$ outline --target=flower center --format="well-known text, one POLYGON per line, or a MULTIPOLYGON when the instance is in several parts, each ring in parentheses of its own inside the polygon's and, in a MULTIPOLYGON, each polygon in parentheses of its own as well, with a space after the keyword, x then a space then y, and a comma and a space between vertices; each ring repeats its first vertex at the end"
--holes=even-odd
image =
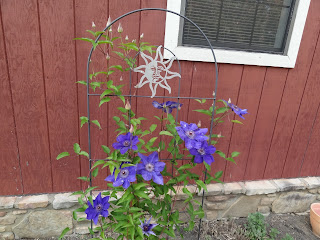
POLYGON ((202 148, 201 148, 197 150, 199 154, 204 155, 205 154, 205 150, 202 148))
POLYGON ((188 138, 192 139, 196 136, 195 135, 194 131, 190 130, 191 131, 187 131, 186 134, 188 138))
POLYGON ((122 169, 119 174, 119 175, 121 178, 125 178, 128 177, 129 173, 129 170, 125 169, 122 169))
POLYGON ((127 140, 123 142, 123 145, 126 147, 128 147, 130 144, 131 143, 127 140))
POLYGON ((146 232, 149 231, 149 224, 148 226, 147 224, 143 226, 143 230, 146 232))
POLYGON ((96 207, 96 210, 99 212, 101 212, 103 208, 102 204, 98 204, 96 207))
POLYGON ((152 172, 154 169, 154 164, 150 163, 148 163, 145 165, 145 169, 149 172, 152 172))

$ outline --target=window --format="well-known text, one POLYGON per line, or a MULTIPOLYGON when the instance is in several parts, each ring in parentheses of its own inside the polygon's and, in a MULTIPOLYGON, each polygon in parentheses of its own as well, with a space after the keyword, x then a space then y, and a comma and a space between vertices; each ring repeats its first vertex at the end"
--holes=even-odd
MULTIPOLYGON (((182 14, 194 21, 206 34, 214 48, 218 62, 255 65, 285 67, 294 67, 310 2, 310 0, 167 0, 167 8, 171 10, 182 14)), ((165 42, 165 46, 174 52, 177 57, 182 60, 201 61, 213 62, 213 57, 206 41, 197 29, 189 22, 171 13, 167 13, 165 42)))

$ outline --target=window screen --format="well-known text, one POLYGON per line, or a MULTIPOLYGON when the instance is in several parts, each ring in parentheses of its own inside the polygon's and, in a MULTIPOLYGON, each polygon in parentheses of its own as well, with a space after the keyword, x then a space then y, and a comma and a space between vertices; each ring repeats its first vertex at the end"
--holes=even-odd
MULTIPOLYGON (((260 52, 283 53, 292 13, 295 0, 186 0, 185 7, 185 16, 189 18, 197 24, 205 33, 214 47, 219 48, 252 51, 260 52)), ((206 47, 208 44, 200 33, 191 23, 184 20, 181 44, 185 46, 202 46, 206 47)))

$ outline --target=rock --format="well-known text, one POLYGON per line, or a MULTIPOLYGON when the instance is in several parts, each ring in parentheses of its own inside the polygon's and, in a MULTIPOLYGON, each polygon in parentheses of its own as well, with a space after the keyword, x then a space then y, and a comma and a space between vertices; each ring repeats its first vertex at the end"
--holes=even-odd
POLYGON ((80 196, 75 195, 69 196, 72 194, 68 193, 63 193, 65 194, 56 194, 53 201, 53 208, 55 209, 59 209, 68 208, 72 207, 78 203, 78 197, 80 196))
POLYGON ((5 226, 0 226, 0 232, 2 232, 0 233, 5 232, 6 228, 5 226))
POLYGON ((206 214, 206 219, 209 220, 214 220, 218 219, 219 213, 218 215, 218 211, 207 211, 206 214))
POLYGON ((246 191, 246 195, 252 195, 267 194, 274 193, 278 190, 276 186, 274 186, 270 180, 262 180, 260 181, 254 181, 246 182, 244 183, 246 191))
POLYGON ((2 217, 6 215, 7 213, 8 212, 1 211, 0 213, 0 217, 2 217))
POLYGON ((0 225, 9 225, 15 223, 15 221, 17 217, 13 215, 10 215, 6 216, 2 218, 0 218, 0 225))
POLYGON ((319 191, 316 189, 310 189, 307 191, 313 194, 315 194, 319 191))
POLYGON ((274 201, 276 198, 276 196, 272 197, 265 197, 261 199, 261 201, 260 205, 266 206, 270 206, 274 201))
POLYGON ((274 201, 272 205, 272 212, 277 213, 296 213, 303 212, 307 211, 310 207, 311 203, 312 203, 316 200, 316 196, 308 193, 298 192, 288 192, 290 193, 285 193, 281 194, 279 198, 274 201))
POLYGON ((14 215, 19 215, 27 213, 27 210, 16 210, 12 212, 14 215))
POLYGON ((318 177, 305 177, 307 178, 302 178, 302 182, 303 181, 307 183, 307 188, 310 189, 320 187, 320 178, 318 177))
POLYGON ((263 214, 267 214, 270 213, 270 207, 266 206, 259 206, 257 211, 263 214))
POLYGON ((231 207, 224 212, 221 217, 223 218, 226 217, 247 217, 249 213, 253 213, 257 211, 258 205, 260 201, 261 197, 262 196, 240 196, 231 206, 231 207))
POLYGON ((79 226, 75 228, 74 232, 77 234, 84 235, 84 234, 88 234, 90 233, 88 227, 86 226, 79 226))
POLYGON ((226 183, 222 186, 224 186, 224 194, 238 194, 245 193, 245 189, 238 183, 236 182, 232 182, 234 183, 226 183))
MULTIPOLYGON (((221 183, 217 183, 215 184, 211 184, 207 185, 207 188, 208 192, 205 191, 204 193, 204 196, 219 195, 223 193, 223 185, 221 183)), ((200 196, 202 196, 203 194, 203 190, 197 194, 200 196)))
POLYGON ((226 201, 232 198, 235 198, 235 196, 231 195, 219 195, 217 196, 209 196, 205 199, 208 201, 213 202, 219 202, 226 201))
POLYGON ((224 202, 220 202, 212 203, 209 202, 205 203, 206 208, 209 210, 220 210, 225 209, 232 203, 224 202))
POLYGON ((0 209, 6 209, 13 208, 13 206, 15 202, 17 197, 0 197, 0 209))
POLYGON ((15 208, 23 209, 27 209, 42 208, 47 207, 49 202, 48 201, 48 195, 38 195, 36 196, 29 196, 21 197, 19 200, 18 198, 15 204, 14 203, 15 208))
POLYGON ((6 233, 1 233, 0 235, 0 239, 3 240, 11 240, 15 239, 15 237, 13 233, 11 232, 4 232, 6 233))
POLYGON ((14 234, 16 238, 49 238, 61 235, 62 230, 68 227, 72 230, 72 215, 70 211, 44 210, 46 211, 38 211, 32 212, 23 219, 19 224, 12 228, 14 234))
POLYGON ((292 179, 277 179, 272 181, 279 187, 280 191, 290 191, 294 190, 305 189, 306 187, 306 186, 300 179, 296 178, 292 179))

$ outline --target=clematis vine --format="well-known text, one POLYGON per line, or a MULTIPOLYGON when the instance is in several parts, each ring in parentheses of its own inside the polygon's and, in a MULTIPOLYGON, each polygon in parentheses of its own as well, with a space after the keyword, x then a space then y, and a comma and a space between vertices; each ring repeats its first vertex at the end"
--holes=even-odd
POLYGON ((142 162, 137 165, 137 174, 138 174, 142 175, 143 179, 147 181, 153 180, 154 182, 158 184, 163 185, 163 178, 160 172, 164 170, 165 164, 164 162, 159 162, 158 153, 159 152, 154 152, 149 155, 150 156, 145 156, 138 152, 138 156, 141 158, 142 162))
POLYGON ((180 137, 185 143, 186 148, 190 149, 193 148, 200 148, 203 141, 205 141, 209 138, 208 137, 204 135, 207 133, 208 129, 206 128, 198 128, 196 124, 193 123, 189 124, 185 122, 181 121, 180 122, 181 127, 176 127, 176 129, 180 137))
POLYGON ((233 112, 237 115, 243 119, 244 119, 243 115, 246 114, 248 114, 247 109, 242 109, 237 106, 234 104, 232 104, 230 98, 228 102, 224 100, 223 101, 228 105, 226 106, 230 107, 233 112))
POLYGON ((111 175, 106 178, 105 181, 108 181, 113 182, 113 186, 116 187, 122 186, 126 189, 129 187, 131 182, 135 182, 136 180, 136 171, 137 167, 135 166, 129 166, 131 167, 127 167, 121 168, 120 166, 120 171, 116 179, 115 178, 115 172, 111 175))
POLYGON ((152 235, 156 236, 156 234, 151 230, 159 224, 151 224, 150 222, 152 218, 152 216, 148 221, 148 223, 146 220, 142 223, 140 219, 139 218, 141 225, 138 226, 142 229, 143 233, 144 234, 148 236, 151 234, 152 235))
POLYGON ((133 136, 131 132, 126 133, 128 134, 123 135, 119 135, 117 138, 117 142, 112 144, 113 148, 116 149, 120 150, 121 155, 122 154, 126 153, 129 149, 131 149, 135 151, 138 150, 137 144, 139 141, 138 137, 137 136, 133 136))
POLYGON ((101 196, 101 191, 94 201, 93 202, 93 207, 90 201, 88 201, 88 207, 85 211, 85 212, 87 215, 87 219, 89 220, 93 220, 93 221, 97 226, 99 216, 108 217, 109 214, 108 209, 110 207, 109 200, 109 196, 107 196, 103 198, 101 196))
POLYGON ((196 163, 201 163, 204 161, 209 165, 211 165, 212 162, 214 162, 214 158, 213 158, 212 154, 215 153, 216 149, 214 146, 210 145, 205 141, 204 141, 200 144, 202 145, 198 148, 193 148, 189 150, 190 154, 194 155, 195 156, 194 161, 196 163))
POLYGON ((165 113, 171 113, 174 108, 178 108, 182 106, 183 104, 171 101, 167 101, 164 103, 160 103, 156 101, 153 101, 152 103, 154 107, 158 109, 162 109, 165 113))

